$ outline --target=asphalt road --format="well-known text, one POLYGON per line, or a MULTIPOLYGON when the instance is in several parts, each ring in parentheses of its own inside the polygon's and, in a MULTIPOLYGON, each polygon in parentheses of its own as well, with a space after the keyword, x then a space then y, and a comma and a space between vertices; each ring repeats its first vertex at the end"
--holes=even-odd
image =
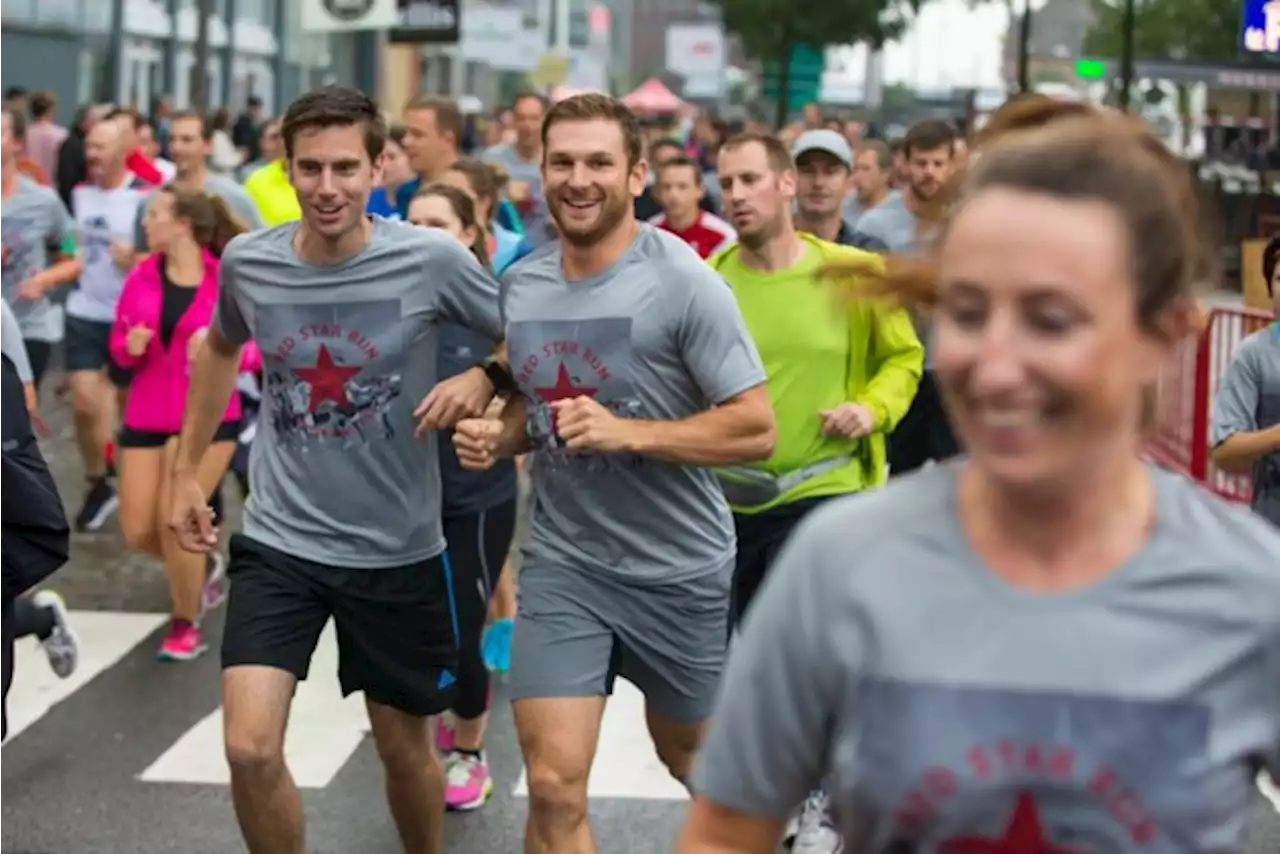
MULTIPOLYGON (((15 682, 9 705, 13 733, 2 752, 2 850, 8 854, 218 854, 243 850, 232 813, 221 754, 217 655, 180 665, 156 663, 154 656, 168 602, 158 566, 125 551, 113 523, 101 534, 75 537, 71 562, 52 581, 72 606, 84 649, 80 671, 68 681, 54 678, 32 640, 19 643, 15 682)), ((331 638, 324 638, 312 668, 313 678, 298 691, 287 753, 304 792, 310 852, 317 854, 395 854, 396 838, 383 804, 381 772, 357 702, 344 702, 336 695, 331 638)), ((592 814, 602 851, 647 854, 669 851, 685 807, 682 793, 660 768, 646 740, 638 694, 626 689, 610 705, 592 781, 592 814)), ((518 852, 525 812, 521 764, 501 683, 497 685, 489 746, 496 783, 496 796, 479 812, 448 817, 447 849, 452 852, 518 852)), ((49 401, 45 414, 55 433, 42 444, 69 509, 77 508, 82 484, 65 404, 49 401)), ((1259 797, 1250 854, 1280 853, 1280 812, 1259 797)), ((206 625, 212 642, 221 637, 222 615, 216 612, 206 625)), ((235 526, 239 508, 229 502, 228 525, 235 526)))

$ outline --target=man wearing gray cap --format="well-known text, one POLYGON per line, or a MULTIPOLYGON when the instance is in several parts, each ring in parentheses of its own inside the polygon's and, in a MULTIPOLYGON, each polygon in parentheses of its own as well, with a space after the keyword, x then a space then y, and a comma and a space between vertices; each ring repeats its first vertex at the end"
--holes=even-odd
POLYGON ((847 140, 834 130, 807 130, 794 141, 791 154, 797 168, 797 184, 795 226, 797 230, 809 233, 823 240, 849 246, 852 239, 852 229, 843 219, 844 200, 852 187, 851 179, 854 161, 854 154, 847 140))

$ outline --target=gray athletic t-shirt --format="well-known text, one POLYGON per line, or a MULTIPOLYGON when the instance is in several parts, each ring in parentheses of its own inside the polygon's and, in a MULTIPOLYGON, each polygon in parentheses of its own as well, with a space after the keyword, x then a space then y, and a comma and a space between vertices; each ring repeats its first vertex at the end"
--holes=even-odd
POLYGON ((1157 506, 1155 531, 1136 557, 1103 580, 1077 591, 1047 595, 1019 590, 998 579, 972 551, 956 514, 957 464, 944 464, 892 483, 881 492, 838 499, 815 511, 793 535, 757 599, 730 658, 713 723, 699 756, 695 788, 711 800, 748 813, 782 819, 816 786, 824 782, 851 851, 1151 852, 1155 854, 1238 854, 1254 800, 1253 777, 1259 763, 1280 771, 1280 533, 1247 511, 1227 505, 1174 474, 1153 469, 1157 506))
POLYGON ((904 253, 916 253, 921 247, 918 232, 917 218, 907 207, 905 201, 900 194, 895 194, 876 207, 864 213, 856 222, 852 245, 870 251, 904 253))
POLYGON ((512 182, 520 182, 526 185, 527 189, 523 200, 514 204, 523 225, 526 239, 534 246, 540 246, 555 239, 542 180, 540 161, 528 161, 523 159, 512 144, 498 144, 487 149, 482 155, 482 161, 502 167, 512 182))
POLYGON ((683 240, 642 223, 632 247, 610 270, 589 279, 566 281, 559 244, 546 245, 510 268, 504 277, 504 316, 511 368, 529 407, 528 429, 533 445, 536 506, 526 560, 613 574, 636 583, 672 583, 722 569, 735 550, 732 514, 710 469, 676 465, 636 455, 567 452, 554 430, 550 401, 583 395, 593 397, 621 417, 660 420, 684 419, 764 382, 765 372, 729 287, 683 240))
POLYGON ((25 384, 33 381, 33 373, 28 354, 19 325, 6 300, 0 300, 0 351, 12 361, 17 377, 25 384))
MULTIPOLYGON (((1241 343, 1226 372, 1215 395, 1211 425, 1211 442, 1215 447, 1237 433, 1258 431, 1280 424, 1280 321, 1250 336, 1241 343)), ((1258 459, 1253 468, 1253 509, 1274 524, 1280 527, 1280 452, 1275 452, 1258 459)))
POLYGON ((55 191, 39 184, 25 176, 19 176, 17 188, 0 206, 0 227, 3 243, 2 290, 19 324, 24 339, 48 342, 61 340, 62 326, 59 313, 47 296, 32 302, 21 299, 16 292, 20 284, 48 267, 50 249, 64 249, 71 253, 76 224, 55 191))
MULTIPOLYGON (((221 197, 234 215, 251 231, 262 228, 266 226, 255 203, 239 183, 229 177, 210 172, 205 177, 204 190, 207 194, 221 197)), ((146 211, 154 194, 153 190, 139 207, 135 231, 135 246, 145 251, 146 247, 145 221, 146 211)))
POLYGON ((500 340, 497 282, 459 242, 444 232, 374 218, 371 240, 358 254, 339 264, 319 267, 299 260, 291 244, 299 225, 295 221, 233 239, 222 256, 219 299, 215 320, 224 337, 237 344, 253 338, 262 351, 264 383, 258 433, 251 450, 250 475, 254 488, 245 509, 244 532, 249 537, 290 554, 327 565, 355 568, 399 567, 433 557, 443 551, 437 435, 415 438, 412 411, 437 381, 438 324, 451 321, 500 340))

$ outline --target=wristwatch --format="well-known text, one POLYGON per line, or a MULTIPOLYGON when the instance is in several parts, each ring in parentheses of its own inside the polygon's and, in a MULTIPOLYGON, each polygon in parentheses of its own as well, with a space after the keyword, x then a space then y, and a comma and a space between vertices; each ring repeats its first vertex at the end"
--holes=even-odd
POLYGON ((493 387, 495 395, 504 397, 513 394, 517 389, 512 375, 508 367, 503 364, 495 355, 490 355, 483 360, 480 365, 493 387))

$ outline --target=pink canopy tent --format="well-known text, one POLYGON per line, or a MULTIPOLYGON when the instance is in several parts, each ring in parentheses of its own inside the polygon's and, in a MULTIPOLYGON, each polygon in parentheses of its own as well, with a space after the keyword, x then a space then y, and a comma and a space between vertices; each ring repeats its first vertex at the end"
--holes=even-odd
POLYGON ((673 113, 681 110, 687 105, 659 80, 655 78, 650 78, 621 100, 634 112, 651 114, 662 113, 673 113))

